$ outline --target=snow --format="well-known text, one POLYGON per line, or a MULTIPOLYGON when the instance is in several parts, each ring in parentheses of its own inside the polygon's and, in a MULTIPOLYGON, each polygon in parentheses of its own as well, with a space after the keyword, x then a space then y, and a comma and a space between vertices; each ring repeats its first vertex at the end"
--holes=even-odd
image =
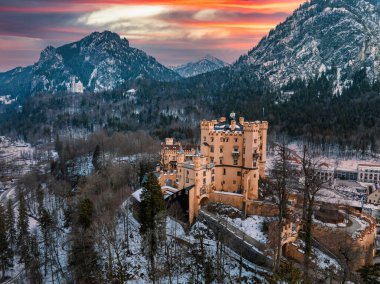
POLYGON ((269 241, 268 237, 266 233, 264 233, 263 228, 264 223, 267 223, 275 221, 277 219, 274 217, 266 217, 254 215, 250 216, 245 219, 237 218, 236 219, 226 218, 230 224, 242 231, 249 236, 262 243, 265 244, 269 243, 269 241))
POLYGON ((5 95, 7 96, 0 96, 0 104, 4 104, 7 105, 11 104, 17 100, 17 98, 13 99, 12 99, 10 95, 5 95))
MULTIPOLYGON (((311 258, 312 262, 317 265, 319 269, 325 270, 331 268, 333 268, 335 272, 341 271, 342 269, 337 260, 333 258, 332 258, 314 246, 312 249, 312 253, 311 258)), ((298 250, 299 252, 304 253, 304 245, 305 247, 303 240, 299 239, 297 239, 297 241, 293 243, 294 246, 299 247, 298 250)))
POLYGON ((354 239, 355 239, 360 236, 361 232, 365 230, 368 226, 369 228, 369 223, 362 218, 359 218, 355 216, 351 216, 351 218, 355 220, 359 225, 359 227, 353 232, 352 237, 354 239))
POLYGON ((218 194, 226 195, 230 195, 242 197, 242 194, 235 193, 231 192, 219 191, 213 191, 213 193, 218 194))
POLYGON ((144 188, 141 188, 132 193, 132 196, 139 202, 141 202, 141 196, 143 189, 144 188))

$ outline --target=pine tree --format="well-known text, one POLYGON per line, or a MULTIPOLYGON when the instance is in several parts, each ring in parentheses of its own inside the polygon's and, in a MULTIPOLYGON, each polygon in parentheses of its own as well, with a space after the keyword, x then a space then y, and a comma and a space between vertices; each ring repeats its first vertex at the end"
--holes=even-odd
POLYGON ((7 235, 6 216, 5 211, 2 205, 0 203, 0 265, 2 273, 2 275, 1 279, 4 279, 5 273, 7 269, 8 268, 12 266, 13 262, 12 252, 8 241, 7 235))
POLYGON ((51 230, 53 225, 53 221, 49 213, 46 209, 42 208, 39 209, 40 213, 40 220, 39 225, 41 230, 44 246, 44 271, 45 277, 47 274, 47 264, 52 260, 49 260, 48 252, 52 241, 51 238, 51 230))
POLYGON ((99 256, 95 249, 95 244, 93 232, 91 232, 90 228, 93 221, 94 205, 90 199, 83 199, 79 204, 77 212, 77 221, 73 233, 73 244, 71 248, 69 259, 69 266, 73 276, 74 283, 84 283, 88 284, 97 283, 101 283, 99 276, 99 256))
POLYGON ((30 243, 29 248, 30 258, 27 269, 27 272, 29 283, 34 284, 42 284, 43 282, 43 277, 41 271, 41 258, 40 249, 39 249, 37 236, 33 234, 30 238, 30 243))
POLYGON ((14 248, 16 236, 15 223, 14 209, 13 206, 13 201, 10 199, 8 199, 7 206, 7 212, 6 221, 8 240, 10 245, 13 250, 14 248))
POLYGON ((17 224, 18 231, 17 238, 17 245, 19 250, 20 260, 22 262, 26 265, 28 264, 29 256, 29 250, 28 252, 29 246, 28 242, 29 240, 29 222, 27 212, 26 202, 24 196, 22 192, 20 192, 19 195, 18 221, 17 224))
POLYGON ((100 149, 99 145, 96 145, 96 147, 93 153, 92 162, 93 165, 95 170, 98 171, 100 170, 102 165, 101 164, 100 149))
POLYGON ((162 194, 160 185, 156 177, 153 173, 149 173, 147 177, 147 181, 144 185, 144 189, 141 195, 141 199, 139 217, 141 224, 140 230, 144 238, 144 246, 143 251, 147 254, 150 261, 151 278, 154 284, 156 277, 156 272, 155 258, 159 245, 160 241, 165 240, 165 228, 164 221, 166 205, 162 194))
POLYGON ((161 189, 161 187, 156 177, 152 172, 147 175, 147 180, 144 184, 144 188, 141 195, 140 214, 139 214, 141 225, 140 231, 143 235, 148 229, 154 229, 156 226, 156 216, 161 212, 165 210, 166 206, 161 189))
POLYGON ((368 284, 380 284, 380 264, 377 263, 373 265, 367 265, 363 267, 358 271, 360 274, 361 279, 363 283, 368 284))
POLYGON ((94 210, 94 206, 91 200, 86 198, 80 202, 78 212, 78 223, 83 229, 87 229, 91 226, 94 210))

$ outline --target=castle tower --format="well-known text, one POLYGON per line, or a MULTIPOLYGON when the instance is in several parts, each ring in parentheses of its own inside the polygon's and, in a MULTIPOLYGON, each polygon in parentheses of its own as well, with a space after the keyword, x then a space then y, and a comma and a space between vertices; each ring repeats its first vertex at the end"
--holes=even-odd
MULTIPOLYGON (((222 202, 245 210, 248 201, 258 200, 258 183, 259 177, 265 177, 266 149, 268 122, 262 121, 247 122, 243 117, 238 117, 232 112, 228 118, 222 117, 217 120, 207 121, 203 119, 200 123, 201 133, 200 150, 186 154, 181 151, 176 151, 177 174, 178 188, 186 190, 189 197, 189 222, 191 223, 198 214, 201 207, 210 200, 214 202, 222 202)), ((172 141, 167 140, 163 146, 162 154, 166 154, 170 148, 172 141)))

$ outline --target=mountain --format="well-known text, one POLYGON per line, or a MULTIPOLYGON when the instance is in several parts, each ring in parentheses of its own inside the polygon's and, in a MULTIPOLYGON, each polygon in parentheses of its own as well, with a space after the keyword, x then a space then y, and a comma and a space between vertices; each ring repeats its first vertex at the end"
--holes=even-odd
POLYGON ((286 85, 292 80, 314 78, 323 72, 334 80, 335 92, 340 92, 343 87, 351 83, 352 75, 359 70, 364 69, 371 83, 380 79, 380 1, 376 0, 312 0, 304 4, 260 41, 258 45, 239 59, 235 65, 231 67, 234 72, 243 70, 258 80, 267 79, 276 88, 286 85))
POLYGON ((73 77, 77 81, 81 81, 86 91, 96 92, 113 89, 128 80, 141 76, 160 81, 167 81, 176 80, 181 77, 173 71, 167 68, 141 50, 130 47, 127 39, 121 38, 118 34, 107 31, 102 32, 95 32, 79 41, 56 48, 49 46, 41 52, 38 62, 31 66, 24 68, 17 68, 4 73, 0 73, 0 95, 11 95, 15 96, 20 95, 31 94, 43 91, 49 92, 66 91, 73 77), (16 90, 12 89, 16 86, 16 90), (21 86, 18 86, 21 81, 21 86))
POLYGON ((228 66, 228 64, 219 59, 214 57, 210 55, 206 55, 205 57, 195 62, 190 62, 180 66, 172 67, 170 68, 173 70, 183 77, 187 78, 190 77, 209 72, 228 66))

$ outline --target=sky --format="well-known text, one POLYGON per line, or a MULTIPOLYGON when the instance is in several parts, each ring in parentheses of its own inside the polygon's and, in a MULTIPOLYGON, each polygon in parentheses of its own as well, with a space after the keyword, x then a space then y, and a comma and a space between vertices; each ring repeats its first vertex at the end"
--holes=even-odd
POLYGON ((262 37, 300 6, 306 0, 222 0, 218 1, 210 0, 203 1, 195 0, 166 1, 162 0, 133 1, 108 0, 0 0, 0 72, 8 70, 18 66, 27 66, 37 61, 41 52, 48 44, 57 47, 64 44, 79 40, 92 32, 108 30, 115 32, 128 39, 131 46, 141 49, 153 56, 160 62, 167 65, 177 65, 196 60, 201 58, 207 54, 213 55, 227 62, 231 63, 256 45, 262 37))

